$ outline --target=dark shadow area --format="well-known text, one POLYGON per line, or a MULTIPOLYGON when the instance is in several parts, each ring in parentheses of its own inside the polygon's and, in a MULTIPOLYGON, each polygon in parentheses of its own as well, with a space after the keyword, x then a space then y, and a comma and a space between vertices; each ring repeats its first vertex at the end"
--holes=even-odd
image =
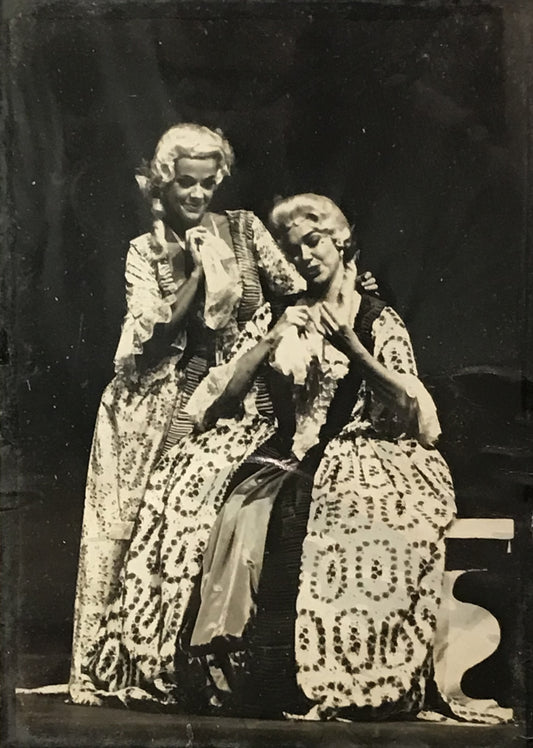
POLYGON ((46 742, 58 738, 64 746, 71 740, 74 745, 91 747, 141 748, 152 743, 154 735, 154 720, 157 720, 157 746, 164 748, 186 748, 191 745, 201 748, 224 748, 237 745, 241 748, 342 748, 375 746, 401 748, 447 748, 451 745, 466 745, 470 748, 484 748, 490 745, 513 747, 522 744, 518 729, 513 726, 493 726, 435 725, 431 723, 402 723, 400 736, 397 724, 356 724, 289 722, 279 722, 270 720, 228 719, 134 712, 121 709, 107 709, 104 714, 95 708, 65 705, 59 697, 25 696, 19 698, 19 724, 20 748, 30 748, 58 744, 46 742))

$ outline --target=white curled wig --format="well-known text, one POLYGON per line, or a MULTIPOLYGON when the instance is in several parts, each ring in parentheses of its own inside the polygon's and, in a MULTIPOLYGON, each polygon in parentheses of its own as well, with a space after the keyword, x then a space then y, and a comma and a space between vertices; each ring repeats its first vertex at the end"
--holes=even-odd
POLYGON ((160 260, 166 256, 166 243, 164 237, 164 224, 165 212, 161 199, 162 189, 175 180, 175 167, 177 160, 184 157, 201 159, 214 158, 217 164, 216 182, 218 186, 230 173, 234 162, 233 149, 220 130, 212 130, 204 126, 192 123, 180 123, 168 129, 161 137, 156 147, 152 161, 141 166, 136 175, 137 182, 144 196, 150 203, 154 221, 152 235, 153 239, 152 243, 153 259, 160 260))
POLYGON ((355 243, 350 226, 347 219, 335 203, 328 197, 311 193, 304 193, 279 200, 271 211, 270 222, 272 231, 283 247, 289 229, 303 220, 308 220, 315 225, 317 232, 331 236, 338 250, 344 252, 344 259, 346 263, 353 258, 356 250, 355 243))
POLYGON ((220 130, 214 131, 204 126, 191 123, 181 123, 172 127, 163 134, 156 147, 155 153, 150 166, 151 179, 154 186, 161 186, 174 180, 176 160, 182 157, 191 158, 214 158, 218 163, 217 184, 221 183, 225 176, 230 174, 234 159, 233 151, 229 143, 224 137, 220 130))

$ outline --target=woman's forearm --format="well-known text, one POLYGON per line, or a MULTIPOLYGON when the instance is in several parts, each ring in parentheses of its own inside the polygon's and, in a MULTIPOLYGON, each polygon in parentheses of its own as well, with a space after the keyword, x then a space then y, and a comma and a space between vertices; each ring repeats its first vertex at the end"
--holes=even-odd
POLYGON ((370 387, 386 407, 394 411, 399 415, 408 419, 412 418, 413 399, 397 376, 386 368, 369 353, 359 341, 354 341, 349 357, 351 361, 358 369, 370 387))
POLYGON ((234 371, 222 394, 210 405, 203 417, 199 430, 205 430, 212 428, 219 418, 226 418, 234 416, 251 386, 258 369, 270 352, 272 345, 271 338, 267 337, 255 345, 253 349, 242 355, 236 363, 234 371))
POLYGON ((152 337, 143 344, 143 357, 146 362, 156 362, 168 354, 168 349, 175 339, 195 297, 203 277, 201 269, 195 268, 189 277, 180 287, 177 292, 175 301, 172 306, 172 314, 170 320, 165 323, 159 323, 155 326, 152 337))
POLYGON ((258 370, 260 366, 265 360, 271 351, 272 345, 271 339, 268 336, 255 345, 253 349, 242 355, 237 361, 234 372, 223 393, 222 398, 240 402, 248 392, 258 370))
POLYGON ((190 307, 195 297, 199 287, 203 279, 203 272, 199 269, 194 269, 188 279, 180 287, 176 295, 176 300, 172 306, 172 317, 165 327, 168 332, 169 336, 173 336, 180 326, 190 307))

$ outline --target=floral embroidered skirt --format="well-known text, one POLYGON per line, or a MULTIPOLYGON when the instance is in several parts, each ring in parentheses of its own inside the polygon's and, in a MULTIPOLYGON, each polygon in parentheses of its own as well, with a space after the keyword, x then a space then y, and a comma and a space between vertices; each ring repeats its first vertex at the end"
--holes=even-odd
MULTIPOLYGON (((416 441, 370 438, 363 434, 333 440, 326 448, 316 473, 308 460, 277 488, 277 498, 267 519, 265 552, 257 588, 251 591, 256 607, 241 638, 235 638, 236 630, 223 631, 213 625, 218 638, 200 649, 223 704, 236 713, 278 717, 284 712, 307 713, 315 706, 323 717, 343 713, 354 718, 386 718, 416 713, 423 706, 426 682, 431 669, 432 648, 444 566, 444 535, 455 510, 453 486, 445 462, 436 450, 425 450, 416 441)), ((224 510, 238 539, 238 519, 230 508, 233 501, 242 504, 243 521, 250 525, 250 508, 240 495, 244 486, 253 485, 252 502, 261 490, 247 478, 230 495, 224 510)), ((228 554, 229 561, 243 568, 252 555, 244 542, 239 560, 228 554)), ((220 579, 238 579, 238 575, 220 565, 220 579)), ((224 527, 217 527, 217 537, 228 537, 224 527)), ((217 588, 217 579, 210 578, 208 588, 217 588)), ((258 501, 258 518, 266 516, 258 501)), ((209 628, 201 618, 203 632, 209 628)), ((257 526, 252 537, 260 535, 257 526)))

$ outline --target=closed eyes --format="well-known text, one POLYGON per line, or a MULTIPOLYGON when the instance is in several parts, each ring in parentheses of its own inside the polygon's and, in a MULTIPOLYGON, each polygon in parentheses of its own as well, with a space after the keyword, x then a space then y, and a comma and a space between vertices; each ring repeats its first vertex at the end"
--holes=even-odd
POLYGON ((296 259, 302 255, 302 247, 304 246, 310 249, 316 248, 320 243, 323 238, 322 234, 316 231, 313 231, 303 237, 300 244, 286 244, 285 248, 288 255, 294 259, 296 259))
POLYGON ((314 232, 304 237, 304 242, 308 247, 313 248, 319 244, 322 237, 319 233, 314 232))

